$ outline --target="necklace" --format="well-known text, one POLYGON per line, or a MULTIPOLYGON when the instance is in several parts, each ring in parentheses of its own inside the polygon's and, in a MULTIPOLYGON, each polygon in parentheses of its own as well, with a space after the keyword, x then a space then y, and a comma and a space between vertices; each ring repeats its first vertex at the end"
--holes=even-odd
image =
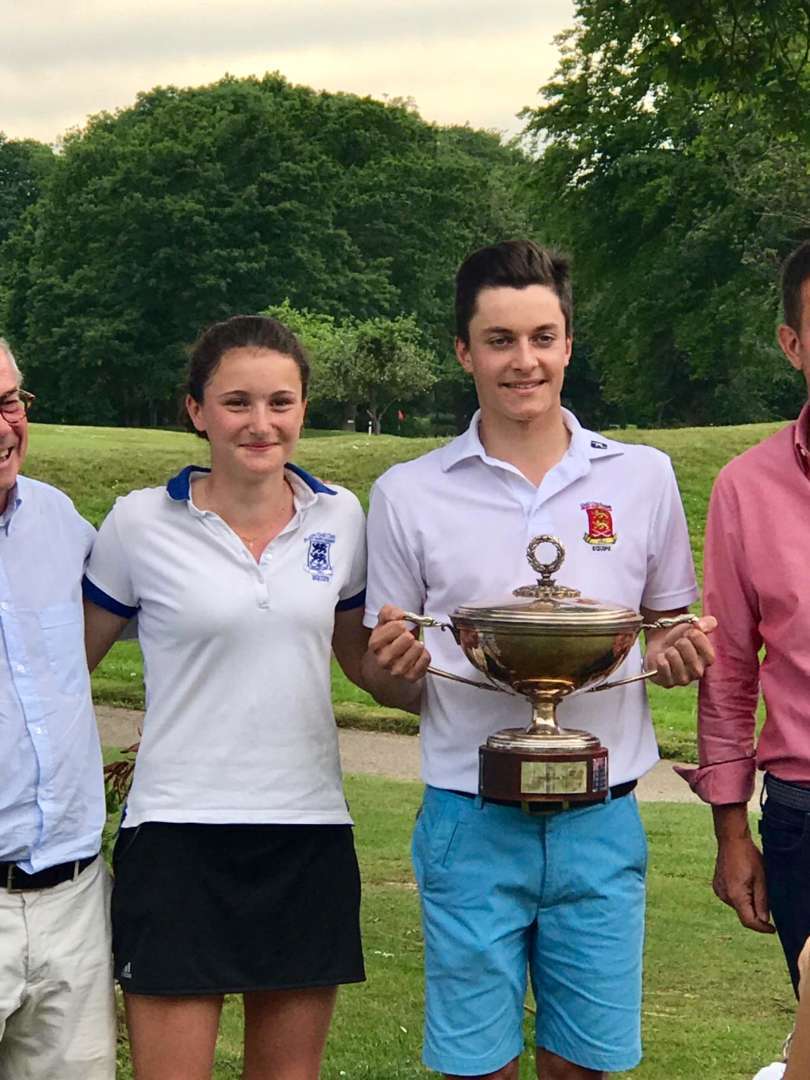
POLYGON ((275 535, 277 531, 276 524, 280 517, 288 518, 290 503, 294 510, 294 493, 289 481, 285 476, 283 489, 284 495, 281 505, 276 507, 267 528, 263 533, 256 536, 249 536, 240 532, 217 507, 215 502, 210 500, 209 493, 210 478, 206 477, 197 482, 200 488, 203 497, 200 501, 200 508, 217 514, 248 547, 260 542, 265 537, 269 538, 271 534, 275 535))

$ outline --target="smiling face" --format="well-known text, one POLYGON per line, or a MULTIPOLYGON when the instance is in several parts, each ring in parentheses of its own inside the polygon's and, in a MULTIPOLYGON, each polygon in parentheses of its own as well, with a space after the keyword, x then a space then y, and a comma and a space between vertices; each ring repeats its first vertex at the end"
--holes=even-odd
POLYGON ((205 386, 202 403, 189 396, 185 403, 196 431, 205 432, 211 444, 212 468, 240 480, 249 476, 258 478, 281 469, 294 452, 303 423, 306 406, 299 367, 290 356, 266 348, 248 346, 226 350, 205 386))
MULTIPOLYGON (((28 446, 28 422, 25 413, 17 420, 10 422, 0 413, 0 511, 5 509, 9 493, 16 483, 18 474, 23 464, 28 446)), ((15 370, 4 350, 0 347, 0 402, 5 401, 16 394, 19 389, 19 375, 15 370)))
POLYGON ((485 426, 508 427, 558 419, 560 414, 560 396, 565 370, 571 355, 571 338, 566 335, 565 318, 556 293, 545 285, 531 285, 524 288, 499 287, 483 289, 478 295, 475 310, 469 324, 469 345, 457 338, 456 353, 461 366, 473 376, 485 426))

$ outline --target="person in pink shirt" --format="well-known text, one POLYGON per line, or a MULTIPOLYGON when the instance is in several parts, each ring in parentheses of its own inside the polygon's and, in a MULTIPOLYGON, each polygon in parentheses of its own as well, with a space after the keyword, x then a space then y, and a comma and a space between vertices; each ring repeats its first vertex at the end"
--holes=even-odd
MULTIPOLYGON (((702 799, 712 805, 717 843, 717 858, 713 886, 718 898, 734 908, 744 926, 763 933, 778 931, 795 989, 799 984, 798 956, 810 932, 810 559, 807 554, 810 528, 810 400, 796 421, 730 462, 718 475, 711 495, 706 534, 704 578, 704 611, 719 621, 713 637, 717 658, 700 685, 698 730, 699 768, 679 770, 702 799), (762 854, 749 832, 747 804, 753 793, 756 769, 764 770, 766 795, 760 827, 762 854), (766 706, 766 719, 758 741, 755 737, 755 716, 760 690, 766 706)), ((778 331, 779 344, 792 366, 804 374, 810 396, 810 242, 805 242, 785 260, 782 277, 784 320, 778 331)))

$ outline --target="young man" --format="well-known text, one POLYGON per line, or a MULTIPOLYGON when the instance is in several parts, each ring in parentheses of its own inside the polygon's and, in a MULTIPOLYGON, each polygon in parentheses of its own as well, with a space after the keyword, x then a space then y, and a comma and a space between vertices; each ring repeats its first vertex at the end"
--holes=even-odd
POLYGON ((28 447, 27 407, 32 397, 20 388, 21 378, 8 345, 0 339, 0 747, 0 1080, 113 1080, 115 1073, 115 1022, 109 918, 109 876, 99 853, 105 810, 101 757, 84 648, 81 579, 94 534, 64 494, 49 486, 19 475, 28 447))
MULTIPOLYGON (((744 926, 759 932, 772 932, 771 915, 778 931, 795 989, 799 979, 797 957, 810 931, 810 742, 807 723, 810 706, 810 606, 807 541, 810 530, 810 404, 804 406, 798 420, 730 462, 718 475, 711 495, 706 535, 704 597, 706 608, 721 621, 717 636, 717 663, 701 688, 699 708, 699 769, 682 771, 697 794, 712 805, 718 847, 714 889, 719 898, 734 908, 744 926), (747 809, 757 768, 765 771, 766 800, 760 827, 765 861, 749 834, 747 809), (766 721, 755 746, 755 716, 760 688, 766 705, 766 721)), ((785 262, 782 278, 784 321, 778 332, 779 343, 790 364, 804 374, 810 394, 810 242, 803 243, 785 262)))
MULTIPOLYGON (((367 682, 379 699, 421 712, 424 796, 413 844, 425 936, 426 990, 425 1064, 448 1076, 517 1080, 528 969, 537 1002, 537 1072, 545 1080, 580 1080, 634 1067, 640 1056, 640 1008, 646 843, 632 788, 658 757, 643 683, 567 701, 559 708, 560 725, 591 730, 609 749, 611 794, 607 801, 564 810, 557 804, 536 804, 534 812, 477 798, 478 747, 492 732, 529 723, 529 705, 520 698, 489 694, 442 679, 423 678, 430 656, 403 620, 403 609, 445 618, 457 605, 503 596, 534 578, 526 561, 526 545, 537 534, 553 534, 565 545, 566 560, 556 579, 589 595, 642 610, 646 620, 682 612, 697 596, 686 525, 670 462, 655 449, 618 443, 586 430, 561 405, 561 390, 572 347, 571 291, 566 262, 525 240, 484 248, 465 259, 456 281, 457 358, 475 381, 480 407, 465 435, 420 459, 394 467, 376 482, 371 499, 366 624, 374 627, 365 666, 367 682)), ((653 632, 647 640, 647 667, 656 667, 661 685, 686 684, 713 659, 705 619, 700 626, 653 632)), ((470 678, 477 675, 449 635, 437 633, 427 642, 439 667, 470 678)), ((636 645, 617 677, 638 671, 643 661, 636 645)))

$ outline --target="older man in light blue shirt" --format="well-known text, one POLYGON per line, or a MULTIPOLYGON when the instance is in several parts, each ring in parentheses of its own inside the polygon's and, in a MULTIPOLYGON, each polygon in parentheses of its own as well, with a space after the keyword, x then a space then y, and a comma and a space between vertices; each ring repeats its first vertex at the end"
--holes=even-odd
POLYGON ((21 378, 8 345, 0 339, 0 742, 0 1080, 113 1080, 115 1073, 115 1020, 109 940, 109 877, 99 853, 105 810, 101 755, 84 652, 81 579, 95 533, 66 496, 51 486, 18 475, 28 446, 27 409, 32 397, 20 388, 21 378))

